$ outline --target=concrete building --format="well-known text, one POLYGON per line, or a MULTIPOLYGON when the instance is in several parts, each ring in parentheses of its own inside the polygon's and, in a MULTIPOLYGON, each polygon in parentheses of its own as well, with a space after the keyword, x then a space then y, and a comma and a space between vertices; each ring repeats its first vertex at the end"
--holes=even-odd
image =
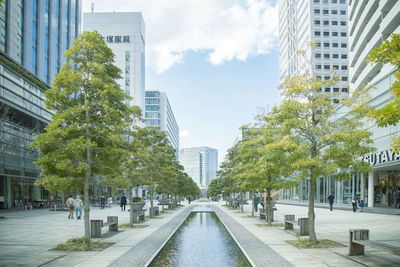
POLYGON ((144 108, 145 86, 145 25, 141 12, 106 12, 102 13, 83 13, 83 31, 90 31, 97 30, 102 36, 115 55, 115 65, 122 70, 122 78, 118 81, 121 87, 126 93, 132 97, 131 101, 126 104, 139 106, 143 112, 144 108))
POLYGON ((279 0, 279 58, 280 82, 283 82, 286 77, 308 72, 323 80, 331 79, 335 76, 340 77, 340 81, 332 87, 321 88, 322 92, 331 94, 333 102, 338 102, 341 97, 345 97, 348 93, 348 55, 349 57, 348 37, 347 0, 305 0, 301 1, 293 0, 279 0), (301 50, 305 51, 305 58, 302 58, 297 52, 301 50), (311 46, 312 42, 316 46, 311 46))
POLYGON ((180 162, 184 167, 185 172, 192 178, 201 189, 206 190, 212 180, 216 178, 216 174, 218 167, 218 150, 213 148, 205 147, 199 147, 195 148, 184 148, 180 150, 180 162))
POLYGON ((34 184, 40 175, 40 169, 32 163, 38 159, 38 153, 29 146, 35 136, 43 132, 44 126, 50 122, 51 114, 44 106, 44 92, 50 86, 55 74, 59 71, 65 60, 63 54, 70 46, 80 31, 81 23, 81 0, 34 0, 28 1, 16 0, 14 1, 4 1, 0 8, 0 128, 0 208, 9 208, 22 205, 23 202, 31 202, 48 198, 48 193, 42 187, 34 184))
POLYGON ((152 90, 150 91, 145 91, 145 108, 144 117, 146 126, 154 126, 159 127, 161 131, 165 131, 169 140, 171 144, 176 150, 176 154, 177 160, 179 157, 179 128, 177 123, 172 109, 165 92, 152 90))
MULTIPOLYGON (((374 85, 374 88, 367 87, 367 91, 370 95, 369 103, 378 108, 385 106, 394 97, 390 87, 395 80, 394 73, 396 68, 388 64, 371 64, 366 62, 367 56, 373 49, 379 46, 394 33, 400 34, 400 1, 359 1, 349 0, 349 39, 350 59, 349 63, 350 69, 350 92, 366 84, 374 85)), ((353 175, 351 179, 339 182, 327 177, 318 179, 316 197, 317 202, 327 202, 327 197, 331 192, 335 192, 335 201, 338 203, 351 204, 351 199, 355 196, 363 200, 371 207, 394 207, 396 202, 395 193, 400 186, 400 153, 394 153, 391 147, 392 139, 400 136, 400 129, 399 125, 382 128, 376 126, 373 122, 365 120, 365 125, 371 132, 376 152, 362 156, 362 159, 370 164, 372 172, 353 175)), ((308 201, 309 183, 303 181, 296 187, 289 190, 282 190, 280 198, 291 199, 303 201, 308 201)), ((338 116, 346 116, 346 112, 339 107, 338 116)))

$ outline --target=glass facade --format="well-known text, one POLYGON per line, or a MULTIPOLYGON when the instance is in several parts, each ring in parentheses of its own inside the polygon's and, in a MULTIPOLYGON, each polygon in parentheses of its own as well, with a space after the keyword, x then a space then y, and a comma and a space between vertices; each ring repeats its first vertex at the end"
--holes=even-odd
POLYGON ((38 0, 32 0, 33 7, 32 10, 32 70, 33 74, 37 75, 37 35, 38 29, 37 31, 38 11, 38 0))
POLYGON ((50 8, 50 4, 49 0, 46 0, 45 3, 44 23, 44 71, 44 81, 48 83, 49 81, 49 32, 50 18, 50 14, 49 12, 50 8))
POLYGON ((0 51, 4 53, 6 50, 6 29, 7 25, 6 20, 7 22, 6 10, 7 4, 7 0, 0 6, 0 51))

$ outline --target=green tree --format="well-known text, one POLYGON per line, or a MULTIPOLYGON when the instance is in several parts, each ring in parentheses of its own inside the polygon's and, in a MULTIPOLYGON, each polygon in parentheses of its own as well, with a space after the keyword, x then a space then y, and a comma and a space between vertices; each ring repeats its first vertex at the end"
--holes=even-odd
MULTIPOLYGON (((368 114, 376 122, 379 127, 386 127, 390 125, 393 126, 399 122, 400 118, 400 34, 392 34, 391 39, 386 40, 382 45, 376 48, 370 52, 368 59, 370 62, 378 64, 381 63, 390 64, 396 67, 394 75, 396 79, 390 88, 392 91, 393 99, 382 108, 375 110, 368 114)), ((393 141, 393 147, 395 151, 400 151, 400 137, 396 137, 393 141)))
POLYGON ((286 142, 297 147, 297 159, 291 164, 294 169, 293 176, 300 180, 309 181, 310 185, 308 210, 310 241, 316 244, 314 203, 316 188, 316 180, 320 177, 330 177, 338 179, 349 179, 351 174, 369 171, 369 165, 361 160, 360 156, 373 151, 372 142, 370 138, 371 134, 365 127, 362 121, 366 113, 370 111, 365 95, 357 91, 347 98, 342 100, 339 106, 332 103, 331 95, 322 93, 320 88, 333 85, 336 81, 322 81, 306 73, 306 74, 287 78, 280 86, 285 98, 283 102, 279 107, 275 107, 271 113, 271 119, 285 138, 286 142))
POLYGON ((40 150, 40 156, 36 164, 42 168, 43 182, 52 180, 56 184, 62 181, 65 185, 72 184, 83 190, 84 194, 84 218, 85 236, 90 239, 89 210, 89 187, 95 182, 94 175, 101 177, 114 176, 119 169, 120 161, 123 151, 122 146, 124 142, 122 135, 126 127, 124 119, 130 111, 129 107, 123 103, 128 96, 120 88, 116 81, 121 78, 119 69, 114 64, 114 54, 97 32, 84 32, 77 37, 72 46, 65 54, 67 61, 55 78, 52 89, 47 90, 45 94, 45 104, 48 109, 54 111, 51 122, 46 127, 46 132, 38 136, 31 146, 40 150))

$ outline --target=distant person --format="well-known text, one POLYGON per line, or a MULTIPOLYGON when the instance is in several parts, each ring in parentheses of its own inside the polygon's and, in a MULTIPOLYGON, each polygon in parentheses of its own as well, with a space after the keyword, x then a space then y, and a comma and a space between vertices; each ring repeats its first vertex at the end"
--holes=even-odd
POLYGON ((258 205, 260 202, 260 200, 258 196, 257 195, 254 197, 254 201, 253 205, 254 203, 254 209, 256 213, 258 210, 258 205))
POLYGON ((188 200, 190 206, 191 201, 191 197, 189 195, 188 200))
POLYGON ((357 208, 357 201, 355 196, 352 200, 353 213, 354 212, 356 212, 357 208))
POLYGON ((365 206, 365 204, 363 200, 361 200, 359 205, 360 207, 360 212, 363 212, 363 210, 365 206))
POLYGON ((74 207, 74 198, 73 200, 72 196, 71 194, 67 200, 66 200, 65 204, 66 206, 69 210, 69 214, 68 219, 73 219, 74 207))
POLYGON ((122 198, 121 196, 121 201, 120 208, 121 206, 121 211, 125 211, 126 206, 127 202, 127 200, 125 194, 123 194, 122 198))
POLYGON ((104 209, 105 205, 105 201, 106 201, 104 196, 102 196, 101 195, 100 200, 101 209, 104 209))
POLYGON ((333 209, 334 198, 334 194, 330 194, 328 197, 328 201, 330 206, 330 211, 334 210, 333 209))
POLYGON ((107 201, 107 203, 109 207, 110 209, 112 205, 112 197, 110 196, 107 201))
POLYGON ((395 194, 396 198, 396 208, 399 208, 400 210, 400 187, 399 187, 395 194))
POLYGON ((116 198, 117 200, 117 204, 120 205, 120 198, 119 194, 116 198))
POLYGON ((77 218, 77 220, 81 219, 82 213, 83 203, 84 202, 80 199, 79 194, 74 201, 73 204, 73 205, 75 209, 75 213, 77 218))

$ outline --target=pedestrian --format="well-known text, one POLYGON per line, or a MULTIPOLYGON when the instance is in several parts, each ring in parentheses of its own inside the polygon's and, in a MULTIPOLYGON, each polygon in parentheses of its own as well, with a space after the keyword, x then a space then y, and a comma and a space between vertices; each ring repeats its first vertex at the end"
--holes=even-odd
POLYGON ((73 200, 72 195, 70 195, 68 199, 67 199, 65 203, 67 208, 69 209, 69 214, 68 219, 73 219, 74 207, 74 198, 73 200))
POLYGON ((354 212, 356 212, 357 208, 357 201, 355 196, 352 200, 353 213, 354 212))
POLYGON ((127 200, 125 194, 123 194, 121 198, 121 202, 120 207, 121 207, 121 211, 125 211, 126 206, 127 202, 127 200))
POLYGON ((361 200, 359 205, 360 207, 360 212, 363 212, 363 210, 365 206, 365 204, 363 200, 361 200))
POLYGON ((399 187, 395 194, 396 198, 396 208, 399 208, 400 210, 400 187, 399 187))
POLYGON ((104 209, 105 205, 105 201, 106 201, 104 196, 102 195, 100 198, 100 205, 101 209, 104 209))
POLYGON ((118 195, 116 199, 117 199, 117 204, 120 205, 120 196, 118 195))
POLYGON ((112 197, 111 196, 109 197, 107 202, 109 203, 107 203, 108 205, 110 209, 112 205, 112 197))
POLYGON ((333 193, 328 196, 328 200, 330 207, 330 211, 334 210, 333 209, 334 195, 333 193))
POLYGON ((77 220, 81 219, 82 213, 83 201, 80 199, 79 194, 74 201, 73 204, 73 205, 75 209, 75 214, 77 218, 77 220))
POLYGON ((191 197, 189 195, 188 200, 190 206, 191 201, 191 197))

